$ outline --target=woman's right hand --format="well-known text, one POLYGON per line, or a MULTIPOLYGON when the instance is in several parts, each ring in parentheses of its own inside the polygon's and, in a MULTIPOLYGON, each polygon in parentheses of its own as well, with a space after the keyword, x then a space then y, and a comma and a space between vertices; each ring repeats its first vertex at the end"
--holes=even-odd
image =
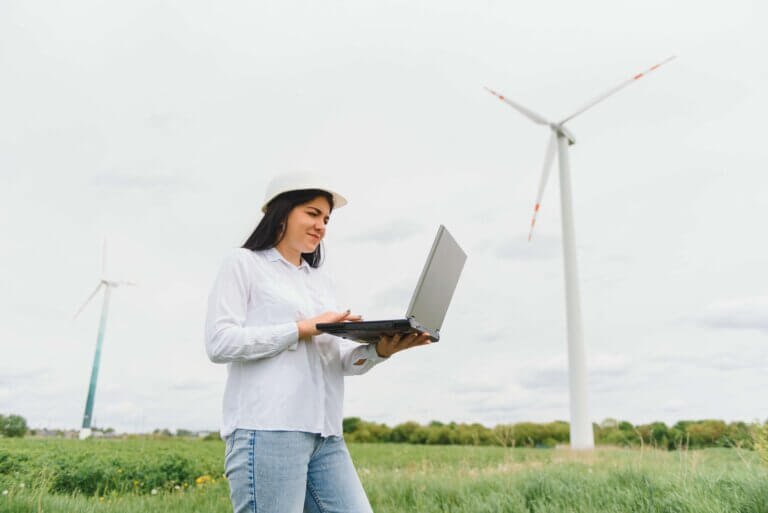
POLYGON ((320 323, 332 323, 339 322, 358 321, 363 318, 359 315, 352 315, 348 309, 344 312, 335 312, 329 311, 315 317, 303 320, 297 322, 299 338, 305 338, 317 335, 320 333, 315 326, 320 323))

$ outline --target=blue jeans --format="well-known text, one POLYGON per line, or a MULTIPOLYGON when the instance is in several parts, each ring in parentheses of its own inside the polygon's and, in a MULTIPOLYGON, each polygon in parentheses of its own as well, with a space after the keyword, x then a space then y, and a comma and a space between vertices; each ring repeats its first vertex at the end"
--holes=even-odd
POLYGON ((373 513, 352 461, 343 438, 338 436, 322 437, 318 434, 293 431, 270 431, 238 429, 226 438, 225 463, 225 473, 230 485, 230 496, 235 513, 373 513))

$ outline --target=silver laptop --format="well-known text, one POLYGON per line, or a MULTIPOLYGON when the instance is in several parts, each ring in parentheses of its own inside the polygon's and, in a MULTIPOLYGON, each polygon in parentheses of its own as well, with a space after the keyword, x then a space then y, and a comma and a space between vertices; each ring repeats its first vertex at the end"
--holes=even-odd
POLYGON ((404 318, 398 319, 374 321, 362 321, 316 324, 319 331, 364 343, 376 343, 382 335, 406 334, 416 332, 424 332, 428 334, 431 341, 437 342, 440 338, 440 330, 466 259, 466 254, 444 226, 440 225, 426 262, 418 281, 404 318))

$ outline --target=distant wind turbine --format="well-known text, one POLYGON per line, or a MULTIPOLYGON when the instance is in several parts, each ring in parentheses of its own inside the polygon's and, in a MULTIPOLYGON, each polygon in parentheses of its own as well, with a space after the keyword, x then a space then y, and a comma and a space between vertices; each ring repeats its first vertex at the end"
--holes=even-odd
POLYGON ((528 239, 531 240, 533 230, 557 147, 559 160, 561 213, 565 275, 566 309, 569 364, 570 424, 570 446, 575 449, 590 449, 594 447, 594 436, 588 412, 586 367, 582 324, 574 227, 568 149, 575 141, 573 134, 565 128, 564 124, 611 96, 630 84, 675 58, 673 56, 626 80, 595 98, 579 109, 559 122, 552 122, 533 111, 488 88, 487 90, 535 123, 546 126, 551 130, 551 134, 545 156, 528 239))
POLYGON ((106 241, 102 244, 101 273, 101 277, 97 286, 74 315, 73 319, 78 317, 79 315, 103 287, 104 293, 96 347, 94 357, 83 421, 79 436, 81 440, 91 436, 91 427, 93 408, 101 354, 101 350, 105 332, 111 289, 123 285, 135 286, 136 283, 129 281, 116 281, 106 279, 106 241))

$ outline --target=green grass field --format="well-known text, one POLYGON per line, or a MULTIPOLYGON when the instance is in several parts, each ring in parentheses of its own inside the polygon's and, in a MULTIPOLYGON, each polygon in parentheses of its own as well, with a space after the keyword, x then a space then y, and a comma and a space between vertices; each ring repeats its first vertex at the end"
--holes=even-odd
MULTIPOLYGON (((755 453, 736 449, 709 449, 694 451, 627 450, 604 447, 593 452, 573 452, 562 449, 505 449, 500 447, 430 446, 399 444, 349 444, 352 456, 376 513, 451 512, 711 512, 768 513, 768 469, 759 462, 755 453)), ((127 512, 230 512, 227 481, 223 478, 223 443, 192 440, 91 440, 84 442, 64 440, 0 439, 0 512, 127 512)))

